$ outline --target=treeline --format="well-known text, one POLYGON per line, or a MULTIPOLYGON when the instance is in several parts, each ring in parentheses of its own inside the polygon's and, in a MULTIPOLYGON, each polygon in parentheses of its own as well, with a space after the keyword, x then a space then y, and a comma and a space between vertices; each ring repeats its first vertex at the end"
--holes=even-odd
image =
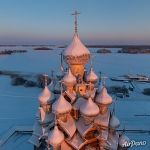
POLYGON ((28 51, 26 50, 2 50, 4 51, 0 51, 0 55, 10 55, 14 53, 24 53, 28 51))
POLYGON ((122 49, 117 52, 119 53, 123 53, 136 54, 149 54, 150 53, 150 49, 136 48, 122 48, 122 49))

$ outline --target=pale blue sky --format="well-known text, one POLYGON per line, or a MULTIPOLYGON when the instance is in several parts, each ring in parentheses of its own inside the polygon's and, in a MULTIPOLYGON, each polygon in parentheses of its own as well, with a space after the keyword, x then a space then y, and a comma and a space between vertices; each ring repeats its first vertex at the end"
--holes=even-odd
POLYGON ((150 0, 0 0, 0 44, 47 44, 64 43, 68 42, 72 38, 73 30, 73 18, 70 14, 75 10, 77 10, 82 13, 79 18, 79 30, 80 36, 82 40, 89 44, 150 44, 150 0))

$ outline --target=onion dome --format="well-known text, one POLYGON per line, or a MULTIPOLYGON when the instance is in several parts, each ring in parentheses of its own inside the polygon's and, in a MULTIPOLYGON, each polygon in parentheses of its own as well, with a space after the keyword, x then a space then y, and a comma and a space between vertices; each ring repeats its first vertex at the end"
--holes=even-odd
POLYGON ((89 61, 90 57, 90 52, 84 45, 80 40, 79 36, 76 33, 73 38, 73 41, 71 43, 64 52, 64 54, 63 54, 65 59, 68 64, 85 64, 89 61))
POLYGON ((119 139, 119 146, 122 147, 126 147, 126 148, 130 146, 130 140, 126 135, 122 134, 119 139))
POLYGON ((94 116, 98 115, 99 111, 99 107, 95 104, 97 103, 94 103, 92 99, 90 97, 85 103, 80 106, 80 111, 83 115, 88 116, 94 116))
POLYGON ((112 97, 107 93, 107 89, 104 87, 103 87, 100 93, 97 95, 96 100, 97 103, 105 105, 110 105, 112 102, 112 97))
POLYGON ((39 97, 39 100, 40 104, 45 104, 52 103, 50 101, 54 99, 54 94, 49 90, 47 86, 45 86, 44 90, 42 92, 39 97))
POLYGON ((93 69, 93 67, 91 67, 90 71, 86 78, 87 81, 90 82, 96 82, 98 79, 98 77, 95 73, 93 69))
POLYGON ((110 128, 115 129, 119 127, 120 126, 120 122, 116 116, 114 115, 112 115, 110 119, 110 128))
POLYGON ((64 134, 59 130, 57 126, 55 126, 53 130, 53 131, 50 132, 48 136, 48 144, 54 146, 60 145, 64 140, 64 134))
POLYGON ((66 86, 67 85, 74 85, 76 83, 76 79, 74 75, 72 73, 69 67, 68 73, 64 76, 63 80, 66 86))
POLYGON ((63 114, 71 111, 72 107, 72 105, 66 100, 62 94, 61 94, 58 100, 52 105, 52 109, 55 113, 59 114, 63 114))

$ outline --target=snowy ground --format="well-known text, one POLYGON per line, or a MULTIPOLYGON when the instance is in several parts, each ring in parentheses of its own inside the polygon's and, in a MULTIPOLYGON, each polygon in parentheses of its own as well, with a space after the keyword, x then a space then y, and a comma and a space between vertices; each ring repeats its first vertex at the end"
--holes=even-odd
MULTIPOLYGON (((28 126, 33 125, 35 117, 36 112, 38 107, 38 96, 41 90, 38 88, 27 88, 20 86, 15 87, 10 85, 10 78, 5 76, 0 76, 0 134, 0 138, 9 129, 14 126, 22 125, 26 125, 28 126)), ((50 74, 51 70, 59 71, 60 61, 60 55, 61 50, 56 48, 56 50, 50 51, 33 51, 32 48, 28 48, 28 52, 23 54, 15 54, 6 56, 0 56, 0 70, 22 71, 26 73, 45 73, 50 74)), ((150 97, 141 94, 141 90, 146 87, 150 87, 150 84, 136 84, 136 91, 128 98, 122 99, 118 99, 116 103, 116 114, 120 120, 122 125, 121 128, 141 130, 150 130, 150 97), (145 116, 136 116, 138 115, 147 115, 145 116)), ((150 63, 150 55, 138 55, 118 54, 114 53, 110 54, 97 54, 93 53, 94 60, 93 64, 97 72, 102 71, 103 74, 109 77, 112 76, 122 75, 129 72, 134 73, 150 75, 150 71, 149 67, 150 63)), ((146 140, 147 142, 146 146, 138 147, 133 147, 133 149, 146 150, 150 149, 150 134, 144 133, 127 133, 130 139, 138 141, 142 140, 146 140)), ((23 147, 18 150, 25 150, 25 147, 23 147)), ((27 47, 23 48, 19 47, 18 49, 24 49, 27 47)), ((24 139, 25 142, 27 140, 27 136, 24 139)), ((96 51, 93 48, 92 51, 96 51)))

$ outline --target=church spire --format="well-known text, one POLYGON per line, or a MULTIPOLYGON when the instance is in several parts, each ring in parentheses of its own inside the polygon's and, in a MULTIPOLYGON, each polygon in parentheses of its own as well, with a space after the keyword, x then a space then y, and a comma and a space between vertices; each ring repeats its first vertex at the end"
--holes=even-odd
POLYGON ((78 17, 77 19, 78 15, 80 15, 80 13, 76 11, 71 15, 73 15, 75 20, 74 19, 74 23, 75 27, 74 25, 75 33, 77 36, 78 34, 78 21, 77 23, 78 19, 77 21, 78 17))

